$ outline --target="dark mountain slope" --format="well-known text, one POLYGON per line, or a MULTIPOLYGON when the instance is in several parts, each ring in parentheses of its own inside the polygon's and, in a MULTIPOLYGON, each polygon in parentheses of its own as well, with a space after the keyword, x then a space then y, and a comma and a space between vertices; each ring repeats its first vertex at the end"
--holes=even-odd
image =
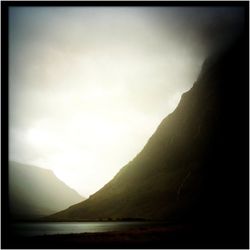
POLYGON ((9 162, 9 195, 11 212, 13 217, 19 219, 36 218, 51 214, 66 208, 83 200, 83 199, 79 194, 57 178, 52 171, 15 162, 9 162))
POLYGON ((129 163, 106 185, 87 200, 49 217, 53 220, 83 219, 130 218, 161 219, 176 222, 188 222, 196 225, 209 242, 218 242, 225 246, 225 242, 230 242, 230 247, 241 242, 247 242, 248 236, 248 60, 248 47, 247 40, 245 37, 220 54, 207 59, 197 80, 189 91, 183 94, 180 103, 174 112, 165 118, 141 152, 129 163))

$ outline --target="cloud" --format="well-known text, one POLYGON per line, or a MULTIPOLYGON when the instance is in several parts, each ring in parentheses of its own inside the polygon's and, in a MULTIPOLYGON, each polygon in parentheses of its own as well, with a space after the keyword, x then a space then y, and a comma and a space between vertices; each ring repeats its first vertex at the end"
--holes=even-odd
POLYGON ((94 192, 112 178, 117 171, 134 157, 143 147, 163 118, 175 108, 182 93, 190 88, 198 75, 202 63, 207 55, 231 36, 237 35, 243 24, 242 9, 238 8, 120 8, 94 8, 88 7, 64 8, 10 7, 10 58, 9 86, 10 90, 10 159, 52 169, 65 182, 86 196, 94 192))

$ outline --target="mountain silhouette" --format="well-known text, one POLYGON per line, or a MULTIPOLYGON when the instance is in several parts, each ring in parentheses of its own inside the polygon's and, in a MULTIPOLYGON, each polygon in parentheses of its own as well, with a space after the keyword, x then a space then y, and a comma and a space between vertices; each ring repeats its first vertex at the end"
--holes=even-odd
POLYGON ((33 219, 45 216, 57 212, 81 201, 84 199, 79 194, 57 178, 51 170, 49 170, 33 166, 22 164, 15 162, 9 162, 9 197, 11 214, 14 219, 33 219))
POLYGON ((229 48, 205 60, 199 76, 191 89, 183 94, 177 108, 163 120, 143 149, 135 158, 120 170, 116 176, 101 189, 86 200, 46 218, 52 220, 87 220, 110 219, 116 220, 129 218, 135 219, 163 220, 173 223, 190 223, 196 227, 202 238, 208 242, 228 243, 231 247, 248 239, 248 124, 248 52, 247 37, 242 37, 229 48))

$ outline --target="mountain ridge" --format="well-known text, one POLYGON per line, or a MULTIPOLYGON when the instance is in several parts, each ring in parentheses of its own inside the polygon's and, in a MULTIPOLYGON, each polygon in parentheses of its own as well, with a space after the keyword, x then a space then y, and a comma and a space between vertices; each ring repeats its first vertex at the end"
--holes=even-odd
MULTIPOLYGON (((89 197, 89 199, 82 203, 71 206, 68 210, 64 211, 67 212, 72 209, 81 209, 82 205, 86 204, 92 201, 94 196, 95 199, 102 199, 103 192, 109 192, 113 187, 117 183, 122 186, 128 188, 128 185, 125 180, 122 180, 122 183, 118 183, 121 181, 119 179, 121 175, 124 178, 123 173, 133 171, 133 165, 137 165, 137 170, 143 166, 150 164, 151 159, 155 159, 154 154, 158 153, 153 151, 159 150, 159 147, 155 147, 155 143, 164 145, 164 150, 172 145, 173 140, 177 139, 178 135, 167 135, 167 141, 164 141, 164 137, 162 131, 167 131, 171 130, 173 126, 173 115, 179 112, 184 113, 181 109, 185 108, 185 103, 188 96, 190 92, 195 92, 199 91, 199 86, 196 81, 192 88, 188 91, 182 94, 181 100, 175 110, 171 113, 165 118, 163 120, 157 128, 155 132, 149 139, 139 154, 137 154, 135 158, 123 167, 115 176, 115 177, 97 192, 89 197)), ((188 179, 190 175, 190 170, 187 170, 180 179, 179 183, 175 188, 179 198, 180 198, 184 184, 188 179)), ((133 211, 133 213, 130 213, 124 217, 134 218, 141 218, 138 214, 133 211)), ((112 212, 111 214, 99 219, 106 219, 111 216, 112 218, 112 212)), ((126 181, 129 182, 134 178, 133 174, 128 176, 131 179, 126 181)), ((147 219, 152 219, 152 213, 150 216, 145 218, 144 215, 142 218, 147 219)), ((201 128, 199 127, 197 135, 198 137, 198 133, 201 133, 201 128)), ((74 219, 81 219, 81 217, 71 217, 74 219)), ((56 218, 56 215, 53 215, 48 218, 56 218)), ((89 219, 96 219, 96 216, 88 218, 89 219)), ((160 219, 157 216, 153 219, 160 219)), ((146 169, 152 172, 152 169, 146 169)), ((179 145, 181 143, 179 138, 179 145)), ((63 213, 60 211, 59 215, 63 213)), ((183 124, 181 122, 177 124, 183 124)), ((164 169, 160 170, 164 172, 164 169)), ((158 170, 160 169, 158 165, 158 170)), ((175 122, 174 126, 176 126, 175 122)))
POLYGON ((27 168, 32 167, 40 170, 44 170, 48 173, 55 178, 64 185, 65 185, 74 192, 75 192, 79 195, 84 198, 78 191, 71 187, 66 184, 67 183, 63 181, 63 180, 58 177, 57 176, 52 169, 44 168, 40 166, 36 166, 31 164, 22 163, 17 161, 10 160, 10 162, 16 164, 20 164, 27 167, 27 168))
POLYGON ((164 220, 182 223, 188 222, 195 226, 199 236, 206 240, 213 242, 232 247, 241 241, 246 242, 248 238, 248 200, 249 194, 247 185, 249 176, 248 167, 248 117, 249 113, 248 102, 248 60, 247 56, 248 46, 246 37, 242 37, 231 47, 223 51, 217 58, 213 57, 206 60, 196 81, 191 89, 183 94, 177 108, 163 120, 142 150, 135 158, 121 169, 115 177, 102 188, 86 200, 71 207, 46 218, 53 221, 74 220, 96 220, 124 218, 140 218, 154 220, 164 220))
POLYGON ((42 168, 30 165, 19 163, 15 161, 9 161, 9 196, 11 212, 13 219, 33 219, 45 216, 46 215, 54 213, 75 203, 79 202, 84 199, 73 189, 69 187, 54 174, 52 170, 42 168), (64 196, 61 196, 63 192, 64 196))

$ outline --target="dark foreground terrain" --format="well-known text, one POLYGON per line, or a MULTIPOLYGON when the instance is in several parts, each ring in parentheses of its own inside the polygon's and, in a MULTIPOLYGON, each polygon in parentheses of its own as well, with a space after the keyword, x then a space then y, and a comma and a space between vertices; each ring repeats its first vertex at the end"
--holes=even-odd
POLYGON ((216 239, 211 239, 210 235, 201 233, 197 227, 196 229, 189 225, 174 225, 172 226, 159 226, 153 227, 144 226, 137 229, 132 229, 124 231, 118 231, 98 233, 63 234, 38 236, 29 237, 13 236, 9 243, 9 248, 72 248, 70 249, 79 248, 85 249, 88 248, 124 248, 122 249, 131 248, 173 248, 177 249, 184 248, 210 248, 216 246, 216 248, 235 248, 235 246, 226 243, 221 245, 219 238, 217 240, 218 244, 214 244, 216 239), (209 244, 213 241, 212 245, 209 244))

